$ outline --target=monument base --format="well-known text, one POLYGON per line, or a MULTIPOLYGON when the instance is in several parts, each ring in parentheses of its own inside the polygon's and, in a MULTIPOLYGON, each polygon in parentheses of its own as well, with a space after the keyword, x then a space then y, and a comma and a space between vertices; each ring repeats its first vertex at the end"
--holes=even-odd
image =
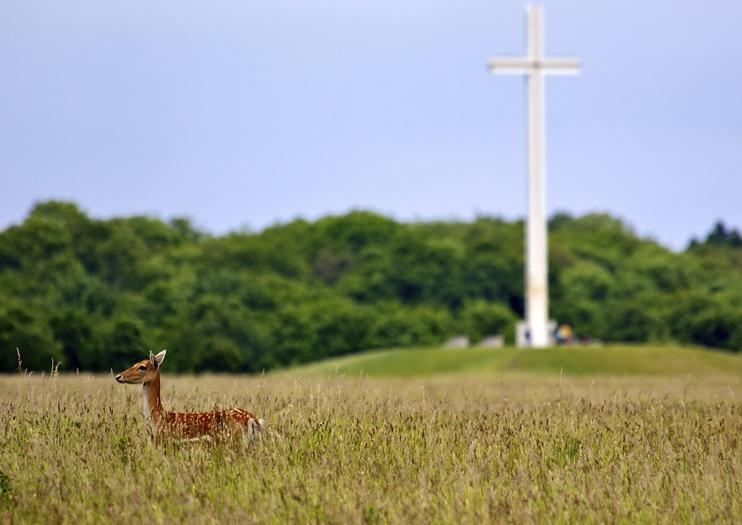
MULTIPOLYGON (((516 347, 521 348, 528 348, 532 347, 528 326, 526 321, 518 321, 516 324, 516 347)), ((557 322, 554 320, 550 320, 548 324, 548 328, 549 346, 556 346, 555 334, 557 327, 557 322)))

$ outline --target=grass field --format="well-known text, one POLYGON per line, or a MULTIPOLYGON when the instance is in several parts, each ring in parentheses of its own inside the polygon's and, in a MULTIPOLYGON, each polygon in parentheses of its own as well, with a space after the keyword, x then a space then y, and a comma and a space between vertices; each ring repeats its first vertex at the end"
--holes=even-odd
POLYGON ((547 353, 422 351, 372 354, 261 377, 227 376, 163 377, 163 396, 167 409, 193 410, 236 405, 255 411, 270 424, 264 439, 243 450, 184 443, 157 449, 150 441, 141 412, 140 387, 117 385, 110 376, 0 377, 0 523, 141 523, 482 523, 608 523, 740 522, 742 516, 742 377, 738 357, 680 349, 625 348, 626 355, 608 355, 611 349, 586 349, 584 355, 603 362, 598 374, 583 361, 547 353), (371 374, 393 371, 409 377, 355 377, 361 371, 371 374), (444 375, 412 376, 414 363, 444 375), (648 355, 655 360, 645 368, 636 368, 648 355))

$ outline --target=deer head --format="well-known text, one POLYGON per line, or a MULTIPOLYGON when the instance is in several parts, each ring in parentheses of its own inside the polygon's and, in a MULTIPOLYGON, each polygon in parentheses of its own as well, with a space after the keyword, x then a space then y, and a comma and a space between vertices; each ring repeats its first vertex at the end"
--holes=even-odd
POLYGON ((136 362, 132 366, 115 377, 116 381, 120 383, 135 384, 145 384, 150 382, 159 373, 159 369, 166 356, 166 350, 162 350, 161 352, 155 355, 150 352, 149 358, 136 362))

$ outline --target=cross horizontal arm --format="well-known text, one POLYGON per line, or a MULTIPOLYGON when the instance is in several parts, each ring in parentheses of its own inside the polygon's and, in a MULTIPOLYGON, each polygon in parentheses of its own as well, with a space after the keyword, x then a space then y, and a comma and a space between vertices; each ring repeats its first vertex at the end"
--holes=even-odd
POLYGON ((494 73, 501 74, 528 74, 538 70, 545 74, 564 75, 574 75, 579 73, 581 69, 581 60, 577 58, 543 58, 535 60, 534 59, 513 57, 490 58, 487 63, 488 69, 494 73))

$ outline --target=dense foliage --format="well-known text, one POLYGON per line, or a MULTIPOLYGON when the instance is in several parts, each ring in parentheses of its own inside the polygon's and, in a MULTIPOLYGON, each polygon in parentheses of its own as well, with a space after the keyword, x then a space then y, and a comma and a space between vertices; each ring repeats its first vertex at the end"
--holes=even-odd
MULTIPOLYGON (((0 371, 17 369, 17 347, 26 369, 49 369, 53 358, 65 369, 119 370, 150 349, 169 348, 169 370, 257 371, 373 348, 437 344, 455 333, 469 333, 474 340, 499 332, 512 339, 513 326, 523 309, 523 223, 483 217, 471 222, 400 223, 374 213, 357 211, 312 222, 297 220, 256 233, 240 232, 217 237, 198 231, 184 218, 166 222, 146 216, 93 220, 73 204, 53 201, 37 204, 23 223, 0 232, 0 371)), ((742 250, 739 233, 718 224, 704 242, 694 241, 685 252, 675 253, 648 239, 639 238, 617 219, 595 214, 577 218, 558 214, 550 222, 551 313, 554 319, 571 324, 577 333, 608 341, 642 342, 671 340, 739 350, 742 346, 742 250)))

